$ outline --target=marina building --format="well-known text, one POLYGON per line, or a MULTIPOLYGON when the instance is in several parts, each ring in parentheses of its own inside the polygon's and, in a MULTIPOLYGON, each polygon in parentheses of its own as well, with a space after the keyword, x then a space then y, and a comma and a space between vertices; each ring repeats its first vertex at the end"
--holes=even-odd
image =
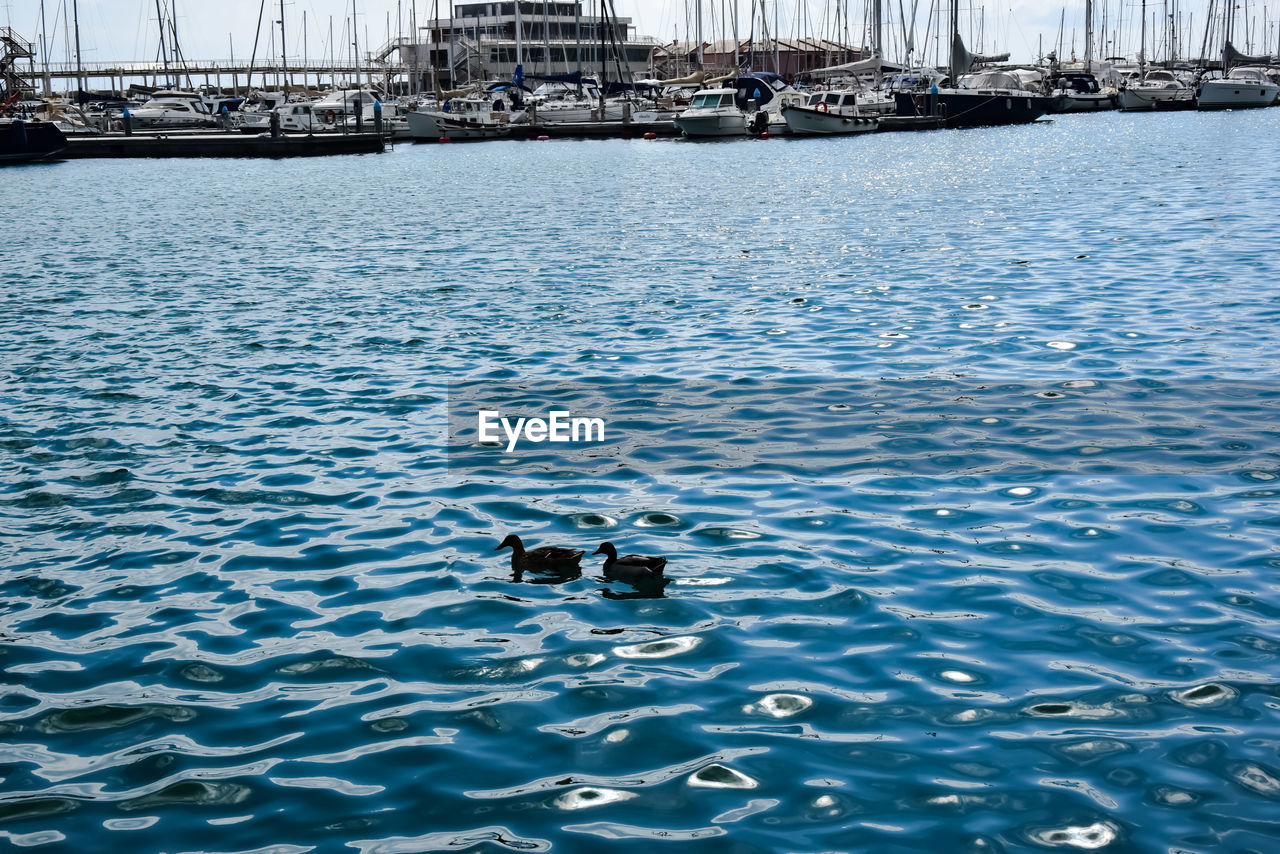
POLYGON ((399 51, 399 65, 411 69, 411 76, 421 81, 420 88, 430 90, 433 76, 440 86, 448 88, 469 82, 512 78, 520 64, 525 75, 561 75, 579 72, 616 81, 620 77, 652 77, 660 44, 654 39, 635 36, 630 18, 614 16, 609 0, 600 0, 588 11, 582 2, 505 2, 465 3, 454 6, 449 18, 438 18, 419 25, 417 38, 407 38, 388 46, 387 55, 393 50, 399 51))

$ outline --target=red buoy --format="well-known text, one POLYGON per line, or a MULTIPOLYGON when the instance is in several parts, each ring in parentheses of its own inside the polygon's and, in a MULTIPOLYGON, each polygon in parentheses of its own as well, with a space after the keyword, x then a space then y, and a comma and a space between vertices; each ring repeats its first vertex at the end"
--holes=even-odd
POLYGON ((760 134, 760 139, 768 139, 772 137, 772 134, 767 131, 765 131, 760 134))
POLYGON ((654 132, 646 132, 642 137, 647 140, 652 140, 657 139, 657 134, 654 132))
POLYGON ((452 141, 450 137, 446 136, 439 137, 438 142, 443 143, 449 143, 452 141))
POLYGON ((549 141, 550 137, 547 135, 541 135, 537 137, 538 142, 539 141, 549 141))

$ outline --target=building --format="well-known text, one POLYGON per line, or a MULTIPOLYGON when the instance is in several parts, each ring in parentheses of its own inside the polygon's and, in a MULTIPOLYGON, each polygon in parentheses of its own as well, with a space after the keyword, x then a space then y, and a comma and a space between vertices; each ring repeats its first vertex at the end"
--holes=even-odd
POLYGON ((652 76, 656 40, 634 36, 630 18, 613 16, 609 0, 601 0, 601 15, 585 15, 582 2, 548 2, 511 2, 465 3, 454 7, 449 18, 434 19, 419 27, 419 37, 396 43, 392 49, 399 51, 400 66, 409 69, 411 78, 419 81, 418 90, 432 90, 432 76, 443 89, 494 79, 511 79, 520 64, 526 77, 570 74, 578 71, 611 81, 652 76))

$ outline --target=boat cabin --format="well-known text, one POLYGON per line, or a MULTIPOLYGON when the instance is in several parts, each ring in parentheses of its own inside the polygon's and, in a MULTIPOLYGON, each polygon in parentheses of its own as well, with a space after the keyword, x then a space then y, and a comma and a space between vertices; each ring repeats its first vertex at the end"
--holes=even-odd
POLYGON ((707 109, 730 108, 735 106, 735 100, 736 90, 730 89, 717 89, 715 90, 706 90, 696 93, 689 105, 689 109, 707 109))
POLYGON ((817 109, 819 104, 824 104, 826 108, 834 111, 847 110, 852 110, 856 108, 857 96, 854 92, 815 92, 809 96, 806 106, 817 109))

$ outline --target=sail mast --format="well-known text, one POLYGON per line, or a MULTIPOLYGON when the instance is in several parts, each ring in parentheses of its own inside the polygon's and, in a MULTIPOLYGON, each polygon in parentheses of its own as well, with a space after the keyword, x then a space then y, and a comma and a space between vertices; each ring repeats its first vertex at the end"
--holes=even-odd
POLYGON ((1084 46, 1085 66, 1085 72, 1091 72, 1092 68, 1093 52, 1093 5, 1092 0, 1085 0, 1085 42, 1084 46))

